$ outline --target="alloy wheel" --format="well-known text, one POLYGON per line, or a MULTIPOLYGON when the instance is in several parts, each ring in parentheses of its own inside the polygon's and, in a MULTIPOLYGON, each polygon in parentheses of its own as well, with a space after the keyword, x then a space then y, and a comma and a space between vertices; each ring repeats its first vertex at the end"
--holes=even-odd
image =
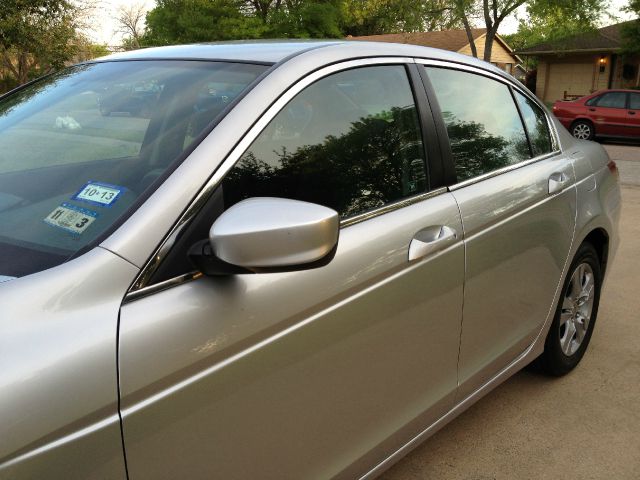
POLYGON ((595 295, 595 287, 594 274, 590 265, 586 262, 578 265, 573 274, 563 302, 560 317, 559 328, 560 346, 563 353, 567 356, 573 355, 580 347, 587 333, 592 313, 595 295))
POLYGON ((579 139, 586 140, 590 138, 591 136, 591 128, 589 125, 582 123, 575 125, 573 129, 573 135, 574 137, 579 139))

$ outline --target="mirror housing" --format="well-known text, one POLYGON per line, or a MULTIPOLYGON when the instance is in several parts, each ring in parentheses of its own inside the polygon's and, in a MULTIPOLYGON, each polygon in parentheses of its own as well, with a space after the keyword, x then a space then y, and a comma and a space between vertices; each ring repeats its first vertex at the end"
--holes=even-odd
POLYGON ((337 246, 340 220, 337 212, 324 206, 296 200, 268 197, 255 197, 237 203, 224 212, 213 224, 209 233, 209 240, 194 245, 188 255, 201 272, 210 275, 218 275, 238 273, 260 273, 302 270, 326 265, 333 258, 337 246))

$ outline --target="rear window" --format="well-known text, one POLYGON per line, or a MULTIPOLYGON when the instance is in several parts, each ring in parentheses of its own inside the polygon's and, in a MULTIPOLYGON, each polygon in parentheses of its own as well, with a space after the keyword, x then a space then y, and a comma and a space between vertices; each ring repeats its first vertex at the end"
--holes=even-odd
POLYGON ((164 173, 237 96, 268 67, 257 65, 199 61, 126 61, 79 65, 41 80, 0 100, 0 275, 17 276, 28 274, 59 264, 92 244, 115 223, 127 216, 138 198, 158 184, 164 173))
POLYGON ((507 85, 481 75, 444 68, 426 67, 432 85, 446 125, 454 161, 458 181, 460 182, 531 158, 528 140, 514 100, 507 85))
POLYGON ((542 109, 531 100, 519 92, 515 92, 515 96, 519 106, 529 137, 534 156, 538 156, 552 152, 552 145, 551 138, 546 116, 542 109))

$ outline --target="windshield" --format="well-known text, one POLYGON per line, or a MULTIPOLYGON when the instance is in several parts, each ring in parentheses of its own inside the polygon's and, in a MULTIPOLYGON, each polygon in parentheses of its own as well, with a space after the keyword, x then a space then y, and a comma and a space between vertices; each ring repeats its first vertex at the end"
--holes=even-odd
POLYGON ((89 64, 72 67, 28 86, 0 100, 0 276, 21 276, 60 264, 92 244, 114 224, 129 214, 140 196, 156 187, 163 175, 237 96, 267 68, 261 65, 202 61, 126 61, 89 64))

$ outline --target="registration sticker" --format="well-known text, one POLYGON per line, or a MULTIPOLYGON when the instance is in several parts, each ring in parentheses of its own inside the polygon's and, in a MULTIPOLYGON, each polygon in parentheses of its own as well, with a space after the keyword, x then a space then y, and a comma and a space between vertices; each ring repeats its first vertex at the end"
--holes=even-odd
POLYGON ((75 234, 81 234, 94 222, 98 215, 97 213, 68 203, 63 203, 51 212, 43 221, 48 224, 68 231, 75 234))
POLYGON ((125 189, 124 187, 98 182, 94 182, 90 181, 81 188, 71 199, 74 200, 82 201, 105 207, 111 206, 125 189))

